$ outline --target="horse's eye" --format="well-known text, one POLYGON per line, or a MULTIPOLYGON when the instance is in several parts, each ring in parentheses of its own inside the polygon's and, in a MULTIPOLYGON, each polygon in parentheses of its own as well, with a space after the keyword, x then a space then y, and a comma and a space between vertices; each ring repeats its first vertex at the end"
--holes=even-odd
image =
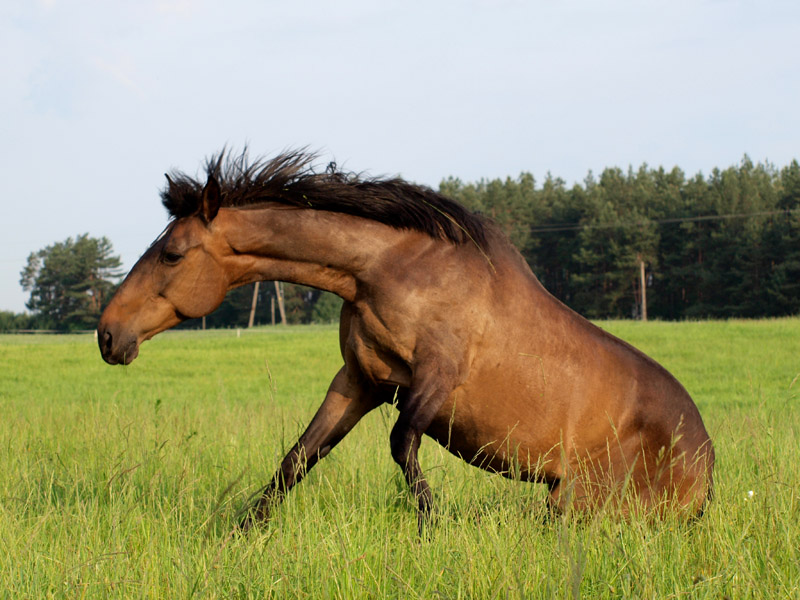
POLYGON ((165 265, 172 266, 176 265, 183 257, 182 255, 174 252, 165 252, 162 257, 162 261, 165 265))

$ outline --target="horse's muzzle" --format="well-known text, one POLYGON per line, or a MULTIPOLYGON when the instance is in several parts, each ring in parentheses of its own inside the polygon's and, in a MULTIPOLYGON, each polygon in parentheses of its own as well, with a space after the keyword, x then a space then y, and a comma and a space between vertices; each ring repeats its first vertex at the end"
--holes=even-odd
POLYGON ((97 337, 98 343, 102 357, 107 363, 112 365, 121 364, 129 364, 138 356, 138 344, 135 337, 127 336, 119 332, 113 333, 110 327, 106 327, 101 323, 97 331, 97 337))

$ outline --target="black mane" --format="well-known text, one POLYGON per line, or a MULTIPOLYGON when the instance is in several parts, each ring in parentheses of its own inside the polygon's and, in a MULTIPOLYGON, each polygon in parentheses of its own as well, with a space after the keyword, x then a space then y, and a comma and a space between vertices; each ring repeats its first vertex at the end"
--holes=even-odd
MULTIPOLYGON (((471 241, 483 249, 486 245, 485 221, 458 203, 441 195, 428 187, 412 184, 399 178, 381 179, 362 179, 358 175, 339 171, 333 162, 323 173, 313 170, 314 155, 301 151, 284 153, 268 161, 260 159, 250 163, 246 151, 235 158, 224 150, 207 161, 206 174, 216 179, 221 189, 221 207, 246 207, 268 202, 276 202, 295 207, 343 213, 377 221, 396 228, 416 230, 435 238, 461 244, 471 241)), ((168 174, 169 185, 161 192, 162 202, 172 218, 178 219, 198 213, 205 181, 199 181, 179 172, 168 174)))

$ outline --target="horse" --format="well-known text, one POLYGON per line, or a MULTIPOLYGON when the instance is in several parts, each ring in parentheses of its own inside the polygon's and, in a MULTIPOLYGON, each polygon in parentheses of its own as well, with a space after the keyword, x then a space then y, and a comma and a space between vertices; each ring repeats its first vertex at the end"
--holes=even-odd
POLYGON ((368 178, 337 169, 333 163, 324 171, 314 167, 316 156, 303 150, 284 152, 269 161, 223 151, 207 160, 200 180, 173 170, 160 196, 171 220, 132 268, 101 315, 97 335, 102 358, 109 364, 131 364, 144 341, 186 320, 211 314, 234 287, 264 280, 291 281, 331 292, 343 298, 338 339, 343 361, 315 415, 239 524, 244 530, 269 519, 271 511, 317 462, 328 454, 367 413, 386 402, 395 405, 399 415, 389 435, 391 452, 414 496, 420 529, 430 516, 434 499, 417 457, 423 433, 471 465, 516 479, 548 485, 548 506, 557 513, 568 511, 593 514, 609 506, 625 516, 636 512, 698 516, 711 495, 714 450, 699 411, 684 387, 656 361, 578 315, 547 292, 521 255, 494 223, 431 189, 396 178, 368 178))

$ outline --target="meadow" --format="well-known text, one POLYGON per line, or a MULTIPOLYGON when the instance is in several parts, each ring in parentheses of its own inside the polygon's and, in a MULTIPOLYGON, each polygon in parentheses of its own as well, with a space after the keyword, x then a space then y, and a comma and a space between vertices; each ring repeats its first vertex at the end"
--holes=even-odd
POLYGON ((678 377, 694 397, 717 448, 716 497, 698 522, 618 520, 606 515, 583 521, 567 517, 545 520, 544 486, 510 481, 465 465, 428 438, 422 444, 421 463, 434 491, 439 516, 426 535, 420 538, 411 497, 389 452, 388 436, 397 412, 388 406, 372 412, 291 494, 267 525, 244 536, 230 536, 238 511, 271 474, 317 408, 340 362, 336 327, 301 327, 166 333, 143 345, 139 358, 129 367, 110 367, 101 360, 92 336, 0 336, 0 598, 800 598, 800 318, 776 320, 672 323, 608 321, 598 324, 655 357, 678 377))

